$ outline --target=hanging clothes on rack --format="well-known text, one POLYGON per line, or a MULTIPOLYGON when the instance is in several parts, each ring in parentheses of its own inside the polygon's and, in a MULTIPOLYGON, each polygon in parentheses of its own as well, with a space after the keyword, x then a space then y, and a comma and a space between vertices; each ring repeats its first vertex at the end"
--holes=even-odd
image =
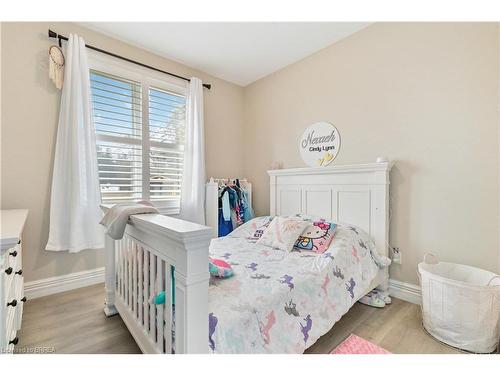
POLYGON ((230 233, 233 229, 231 218, 231 212, 230 205, 229 192, 219 187, 219 205, 218 203, 219 211, 219 216, 218 235, 219 237, 224 236, 230 233))
POLYGON ((248 193, 245 188, 241 183, 239 179, 234 180, 219 180, 218 197, 218 208, 219 212, 218 221, 218 235, 219 237, 227 235, 239 226, 253 218, 253 212, 249 203, 248 193))
POLYGON ((246 222, 252 219, 254 216, 253 210, 249 204, 249 200, 248 193, 245 189, 243 189, 242 194, 243 194, 243 198, 241 204, 243 222, 246 222))

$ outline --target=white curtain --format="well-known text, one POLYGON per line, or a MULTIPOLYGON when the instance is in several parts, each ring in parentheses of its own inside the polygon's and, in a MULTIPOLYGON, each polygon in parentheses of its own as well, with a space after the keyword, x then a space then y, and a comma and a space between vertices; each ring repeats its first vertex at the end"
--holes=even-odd
POLYGON ((62 92, 51 191, 49 236, 46 250, 76 252, 86 249, 98 249, 104 247, 104 232, 99 223, 102 216, 99 208, 100 196, 94 127, 91 118, 91 97, 88 60, 84 40, 76 35, 70 35, 67 45, 66 54, 65 79, 62 92))
POLYGON ((194 77, 190 79, 189 90, 186 105, 186 132, 183 175, 181 193, 180 215, 183 219, 201 224, 205 224, 204 208, 205 188, 205 164, 204 141, 204 122, 203 87, 200 79, 194 77))

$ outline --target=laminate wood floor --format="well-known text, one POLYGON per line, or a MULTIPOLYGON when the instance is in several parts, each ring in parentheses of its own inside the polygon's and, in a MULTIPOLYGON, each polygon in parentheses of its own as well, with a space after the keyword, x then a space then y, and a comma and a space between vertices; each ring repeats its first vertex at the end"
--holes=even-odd
MULTIPOLYGON (((51 353, 109 353, 136 354, 141 352, 119 316, 106 318, 103 312, 104 290, 103 283, 79 289, 41 298, 25 302, 22 327, 19 336, 18 350, 20 353, 40 350, 51 353)), ((393 304, 382 309, 373 308, 357 303, 351 309, 330 331, 319 339, 306 353, 328 353, 349 335, 353 333, 374 343, 393 353, 459 353, 439 343, 425 333, 421 326, 420 307, 394 298, 393 304)))

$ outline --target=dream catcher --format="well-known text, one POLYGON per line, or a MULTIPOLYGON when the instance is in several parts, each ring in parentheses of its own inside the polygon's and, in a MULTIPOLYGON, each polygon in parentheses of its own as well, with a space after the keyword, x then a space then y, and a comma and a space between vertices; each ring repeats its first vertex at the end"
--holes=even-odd
POLYGON ((49 48, 49 78, 53 81, 55 85, 58 89, 62 89, 63 85, 64 77, 64 71, 65 59, 62 50, 57 46, 54 45, 49 48))

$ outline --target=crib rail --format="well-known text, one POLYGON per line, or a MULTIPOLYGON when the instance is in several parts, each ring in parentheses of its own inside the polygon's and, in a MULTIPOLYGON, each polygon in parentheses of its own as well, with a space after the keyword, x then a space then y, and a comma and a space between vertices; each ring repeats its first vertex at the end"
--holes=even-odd
POLYGON ((109 316, 119 313, 134 338, 144 353, 208 353, 208 248, 211 237, 211 228, 173 218, 155 214, 132 216, 128 223, 123 239, 116 241, 106 235, 106 298, 104 312, 109 316), (165 303, 154 305, 151 298, 163 291, 165 292, 165 303))

